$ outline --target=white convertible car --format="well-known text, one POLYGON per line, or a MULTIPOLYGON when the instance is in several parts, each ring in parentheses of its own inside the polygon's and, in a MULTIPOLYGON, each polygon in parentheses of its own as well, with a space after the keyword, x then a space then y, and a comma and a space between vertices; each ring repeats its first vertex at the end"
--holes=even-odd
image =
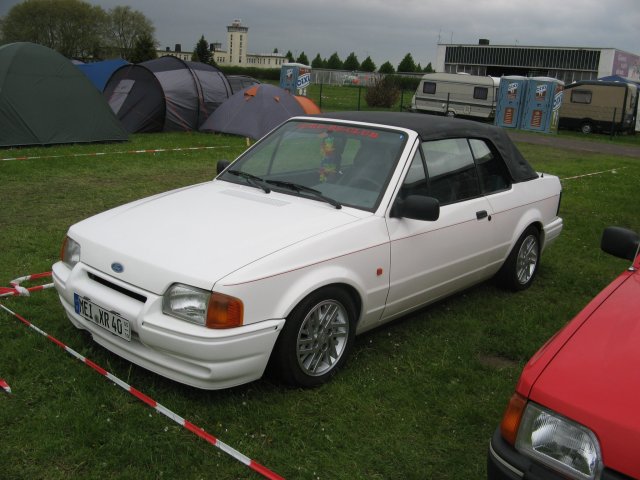
POLYGON ((514 291, 528 287, 535 277, 542 250, 560 235, 563 221, 558 215, 562 186, 556 176, 535 173, 504 132, 496 127, 461 120, 407 113, 346 112, 293 118, 264 137, 233 162, 220 162, 216 179, 147 198, 104 212, 70 227, 60 261, 53 266, 54 282, 65 310, 74 325, 90 332, 94 340, 113 352, 160 375, 203 389, 226 388, 261 378, 267 365, 287 383, 309 387, 328 381, 346 361, 356 335, 494 276, 514 291))

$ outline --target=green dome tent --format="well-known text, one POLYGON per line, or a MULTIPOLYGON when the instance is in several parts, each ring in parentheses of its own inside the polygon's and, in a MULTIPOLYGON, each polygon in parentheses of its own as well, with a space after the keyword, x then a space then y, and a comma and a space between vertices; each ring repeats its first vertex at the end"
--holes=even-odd
POLYGON ((102 96, 87 77, 62 55, 46 47, 31 43, 21 42, 0 46, 0 147, 9 146, 40 145, 111 141, 126 141, 128 135, 102 96))

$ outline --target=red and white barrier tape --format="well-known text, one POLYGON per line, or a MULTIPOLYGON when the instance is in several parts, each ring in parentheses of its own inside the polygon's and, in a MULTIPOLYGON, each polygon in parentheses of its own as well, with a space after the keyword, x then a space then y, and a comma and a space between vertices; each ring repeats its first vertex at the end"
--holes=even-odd
POLYGON ((101 152, 82 153, 74 154, 46 155, 47 156, 26 156, 16 157, 0 158, 0 161, 10 161, 23 160, 42 159, 63 158, 76 157, 99 156, 118 154, 130 154, 151 153, 187 151, 210 149, 230 148, 230 146, 206 146, 202 147, 185 147, 181 148, 159 149, 127 150, 129 151, 101 152))
POLYGON ((4 379, 0 378, 0 388, 2 388, 6 393, 10 394, 12 393, 11 389, 9 385, 4 379))
MULTIPOLYGON (((247 466, 264 477, 271 480, 282 480, 284 478, 255 461, 249 458, 189 421, 178 415, 120 379, 66 345, 54 337, 43 331, 21 316, 0 303, 0 308, 12 315, 24 324, 50 340, 68 353, 111 381, 125 390, 138 399, 175 422, 247 466)), ((0 381, 0 385, 9 393, 11 393, 9 386, 4 381, 0 381)))
POLYGON ((51 272, 44 272, 20 277, 10 282, 10 287, 0 287, 0 297, 15 296, 29 296, 31 292, 40 291, 46 289, 51 288, 55 285, 52 283, 25 288, 20 284, 23 282, 51 277, 51 272))
POLYGON ((592 176, 598 175, 606 173, 617 173, 617 170, 620 170, 626 168, 624 167, 618 167, 620 168, 616 168, 608 170, 589 173, 579 175, 570 177, 565 177, 560 179, 561 181, 568 180, 577 179, 592 176))

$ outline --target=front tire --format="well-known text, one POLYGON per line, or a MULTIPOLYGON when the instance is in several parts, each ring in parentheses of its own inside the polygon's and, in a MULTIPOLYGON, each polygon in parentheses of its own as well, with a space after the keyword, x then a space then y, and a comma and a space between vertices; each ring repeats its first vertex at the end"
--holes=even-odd
POLYGON ((344 290, 333 286, 329 286, 312 293, 296 306, 287 319, 276 345, 272 365, 275 374, 287 384, 304 387, 314 387, 329 381, 344 364, 352 347, 355 335, 356 308, 352 299, 344 290))
POLYGON ((538 230, 535 226, 529 226, 519 238, 501 270, 498 277, 500 282, 504 287, 514 291, 519 291, 530 287, 537 273, 540 256, 540 234, 538 230))

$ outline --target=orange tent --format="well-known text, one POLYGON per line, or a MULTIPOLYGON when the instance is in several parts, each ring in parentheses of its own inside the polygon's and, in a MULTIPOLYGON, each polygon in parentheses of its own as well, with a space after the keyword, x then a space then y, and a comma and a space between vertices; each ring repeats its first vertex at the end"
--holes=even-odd
POLYGON ((302 107, 306 114, 317 114, 321 113, 319 108, 312 100, 307 97, 301 96, 295 96, 295 98, 302 107))

